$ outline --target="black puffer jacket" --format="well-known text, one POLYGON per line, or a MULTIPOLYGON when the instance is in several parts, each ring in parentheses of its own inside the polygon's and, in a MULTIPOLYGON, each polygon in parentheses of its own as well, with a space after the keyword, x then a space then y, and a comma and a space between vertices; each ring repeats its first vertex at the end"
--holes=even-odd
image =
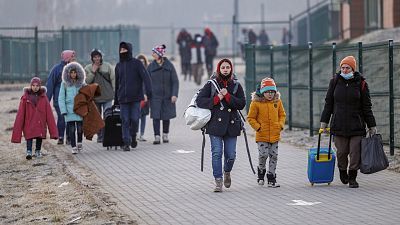
POLYGON ((321 117, 321 122, 328 123, 332 113, 333 115, 330 123, 331 133, 335 135, 348 137, 353 136, 364 136, 366 133, 365 123, 369 127, 375 127, 376 125, 375 119, 372 110, 372 105, 369 92, 369 89, 364 77, 363 78, 359 72, 355 72, 353 79, 346 80, 339 74, 335 74, 336 78, 331 79, 325 100, 325 105, 321 117), (361 86, 362 81, 366 84, 361 86))
MULTIPOLYGON (((200 91, 196 100, 197 105, 201 108, 205 108, 210 109, 212 115, 210 120, 206 127, 206 133, 216 136, 229 136, 231 137, 240 136, 241 130, 243 125, 239 114, 237 110, 242 110, 245 106, 246 102, 244 92, 242 87, 239 83, 235 94, 233 94, 236 85, 234 80, 230 80, 227 84, 226 88, 230 95, 230 99, 229 103, 224 99, 222 100, 223 108, 220 104, 214 105, 214 96, 218 93, 211 93, 212 88, 211 86, 211 82, 207 82, 204 86, 200 91)), ((221 88, 225 87, 222 81, 218 77, 217 80, 221 88)))

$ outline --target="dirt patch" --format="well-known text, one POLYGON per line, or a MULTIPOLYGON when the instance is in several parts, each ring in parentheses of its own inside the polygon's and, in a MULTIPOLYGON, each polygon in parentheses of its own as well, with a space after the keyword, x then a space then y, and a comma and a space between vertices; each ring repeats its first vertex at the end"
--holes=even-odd
POLYGON ((19 99, 14 96, 23 92, 2 92, 7 94, 0 96, 0 123, 2 124, 0 132, 0 204, 0 224, 138 224, 126 215, 122 214, 116 203, 109 194, 102 190, 101 184, 92 172, 78 163, 67 149, 51 144, 55 141, 43 142, 43 157, 39 159, 25 160, 26 143, 14 144, 10 143, 11 132, 9 128, 13 126, 15 115, 15 110, 18 106, 19 99))

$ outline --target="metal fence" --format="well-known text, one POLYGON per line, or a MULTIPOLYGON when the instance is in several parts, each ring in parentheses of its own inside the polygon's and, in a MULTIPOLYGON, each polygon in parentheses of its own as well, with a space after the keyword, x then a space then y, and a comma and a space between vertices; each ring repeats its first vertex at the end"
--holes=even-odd
POLYGON ((48 73, 54 65, 60 62, 60 54, 63 49, 72 49, 76 51, 78 62, 85 64, 90 62, 90 53, 93 48, 101 49, 104 55, 104 60, 114 63, 118 61, 119 56, 118 47, 121 40, 129 41, 133 44, 134 52, 139 52, 139 28, 136 26, 116 26, 112 27, 102 27, 78 28, 64 29, 64 26, 59 30, 40 30, 36 27, 17 28, 11 27, 0 27, 0 82, 15 82, 28 81, 34 74, 43 78, 47 78, 48 73))
POLYGON ((258 47, 251 45, 246 45, 246 75, 245 79, 246 87, 247 106, 249 106, 251 98, 250 96, 262 79, 267 76, 274 78, 281 95, 287 114, 287 122, 291 130, 292 127, 309 128, 311 137, 319 128, 320 115, 323 109, 327 89, 330 80, 339 67, 340 60, 347 55, 356 56, 358 69, 367 80, 369 87, 373 106, 373 110, 377 123, 378 130, 382 135, 384 141, 390 145, 390 153, 394 155, 394 147, 400 147, 400 102, 400 43, 395 43, 391 41, 364 45, 360 42, 356 44, 328 45, 313 46, 311 42, 306 46, 270 46, 258 47))

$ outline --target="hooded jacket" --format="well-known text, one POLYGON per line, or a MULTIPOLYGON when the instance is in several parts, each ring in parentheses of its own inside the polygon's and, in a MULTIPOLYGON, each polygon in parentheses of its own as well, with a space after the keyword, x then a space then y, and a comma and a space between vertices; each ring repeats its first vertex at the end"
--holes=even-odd
POLYGON ((75 62, 71 62, 64 67, 62 75, 63 80, 60 88, 60 92, 58 98, 59 105, 61 114, 65 116, 65 122, 76 121, 82 121, 82 117, 74 113, 74 98, 78 93, 80 88, 86 85, 85 80, 86 76, 83 68, 80 64, 75 62), (77 79, 74 83, 69 74, 72 68, 77 71, 77 79))
POLYGON ((283 130, 286 118, 286 114, 281 100, 279 91, 276 93, 273 100, 269 101, 261 95, 257 95, 255 91, 252 95, 252 101, 250 105, 248 114, 247 119, 250 125, 256 132, 256 142, 263 142, 274 143, 280 140, 280 132, 283 130))
POLYGON ((121 57, 120 53, 120 60, 115 68, 115 90, 114 103, 115 105, 129 103, 134 102, 138 102, 144 99, 143 90, 143 84, 144 82, 147 97, 151 100, 152 94, 152 89, 150 77, 147 71, 143 65, 140 60, 132 57, 132 45, 127 42, 121 42, 118 51, 122 48, 121 47, 127 48, 128 52, 126 58, 121 57))
POLYGON ((46 139, 47 129, 49 129, 51 139, 58 139, 58 132, 57 128, 51 107, 48 99, 46 95, 46 87, 41 87, 38 93, 37 97, 36 106, 31 99, 33 94, 30 87, 25 87, 23 90, 23 96, 21 97, 19 106, 15 120, 13 128, 11 143, 21 143, 22 133, 26 139, 39 138, 46 139))
POLYGON ((369 128, 376 126, 375 118, 372 111, 372 105, 369 92, 368 84, 365 82, 364 88, 361 87, 361 81, 366 79, 358 72, 354 72, 354 77, 346 81, 339 73, 335 75, 336 77, 331 79, 328 90, 326 95, 324 108, 321 117, 321 122, 328 123, 331 119, 330 126, 331 133, 335 135, 348 137, 353 136, 364 136, 366 133, 366 124, 369 128))
POLYGON ((100 129, 102 129, 105 125, 103 120, 98 110, 94 101, 94 98, 101 95, 100 88, 98 84, 94 83, 95 84, 90 84, 85 86, 80 89, 78 94, 74 97, 74 112, 83 118, 83 133, 87 140, 92 140, 93 136, 98 133, 100 129))

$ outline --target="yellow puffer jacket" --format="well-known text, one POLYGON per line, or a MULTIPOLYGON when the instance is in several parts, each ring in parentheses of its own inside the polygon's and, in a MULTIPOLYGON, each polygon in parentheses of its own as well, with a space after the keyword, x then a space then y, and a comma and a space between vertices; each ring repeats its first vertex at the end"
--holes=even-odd
POLYGON ((286 118, 286 114, 280 97, 280 93, 278 91, 274 99, 270 101, 266 100, 264 97, 260 97, 253 93, 252 94, 252 100, 247 118, 248 121, 251 126, 256 132, 256 142, 263 142, 274 143, 280 140, 280 134, 281 130, 283 130, 286 118))

